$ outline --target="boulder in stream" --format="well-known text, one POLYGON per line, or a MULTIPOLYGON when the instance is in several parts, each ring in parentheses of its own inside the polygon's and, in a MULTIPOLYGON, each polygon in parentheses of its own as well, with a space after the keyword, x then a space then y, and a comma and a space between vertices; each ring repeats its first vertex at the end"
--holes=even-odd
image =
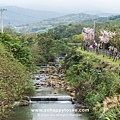
POLYGON ((29 105, 29 101, 25 100, 20 100, 19 105, 20 106, 28 106, 29 105))

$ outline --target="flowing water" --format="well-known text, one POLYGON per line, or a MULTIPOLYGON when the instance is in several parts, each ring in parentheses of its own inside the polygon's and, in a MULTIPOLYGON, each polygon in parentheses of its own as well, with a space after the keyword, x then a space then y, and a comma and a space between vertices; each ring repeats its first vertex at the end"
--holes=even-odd
MULTIPOLYGON (((87 110, 83 112, 77 110, 77 105, 71 103, 71 101, 31 101, 31 104, 28 106, 22 107, 18 107, 14 108, 14 112, 8 120, 88 120, 88 112, 87 110)), ((60 96, 67 96, 67 93, 64 91, 54 89, 50 87, 42 87, 39 89, 37 89, 35 97, 36 96, 50 96, 55 94, 53 93, 55 93, 60 96)), ((45 81, 44 77, 42 80, 45 81)))

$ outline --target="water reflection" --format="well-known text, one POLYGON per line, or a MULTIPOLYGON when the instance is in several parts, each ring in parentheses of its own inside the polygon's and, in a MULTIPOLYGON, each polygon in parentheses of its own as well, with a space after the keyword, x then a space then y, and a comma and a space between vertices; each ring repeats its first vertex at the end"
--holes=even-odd
POLYGON ((83 114, 84 113, 75 112, 74 109, 75 111, 75 106, 69 101, 43 101, 39 102, 33 102, 29 105, 31 106, 23 107, 17 107, 14 109, 15 113, 12 117, 7 120, 88 120, 87 115, 83 114))
POLYGON ((14 109, 11 116, 6 120, 33 120, 33 117, 31 113, 31 106, 27 106, 25 107, 18 107, 14 108, 14 109))
POLYGON ((76 106, 72 104, 71 105, 71 101, 42 101, 36 102, 38 101, 32 101, 30 105, 25 107, 17 107, 14 109, 15 113, 16 114, 14 114, 7 120, 88 120, 87 114, 78 112, 75 112, 74 110, 76 106))
POLYGON ((70 103, 72 102, 68 101, 53 101, 51 102, 38 102, 35 104, 31 104, 32 111, 31 112, 33 116, 33 120, 41 120, 39 119, 44 120, 88 120, 86 115, 85 117, 83 114, 84 113, 76 113, 74 112, 75 108, 75 106, 70 103))

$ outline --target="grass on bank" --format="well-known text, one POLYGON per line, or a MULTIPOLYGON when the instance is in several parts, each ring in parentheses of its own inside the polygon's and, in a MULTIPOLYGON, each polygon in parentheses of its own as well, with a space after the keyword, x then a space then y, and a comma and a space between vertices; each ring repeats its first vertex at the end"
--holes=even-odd
POLYGON ((82 52, 84 54, 90 55, 90 56, 103 60, 101 61, 105 61, 109 63, 114 66, 115 64, 116 67, 120 67, 120 60, 114 61, 113 62, 113 58, 109 58, 111 59, 108 58, 110 57, 105 55, 104 58, 102 54, 97 54, 94 52, 92 52, 88 51, 90 52, 82 50, 80 47, 78 48, 77 49, 78 52, 82 52))

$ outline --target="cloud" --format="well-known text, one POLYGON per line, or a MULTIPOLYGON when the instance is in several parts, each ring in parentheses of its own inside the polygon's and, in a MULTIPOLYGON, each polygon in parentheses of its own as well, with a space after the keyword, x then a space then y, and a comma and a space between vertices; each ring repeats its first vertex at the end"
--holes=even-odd
POLYGON ((117 11, 119 10, 120 12, 120 6, 119 8, 120 2, 120 0, 2 0, 0 6, 1 4, 8 5, 13 5, 23 7, 42 10, 60 11, 72 11, 77 12, 79 9, 79 11, 92 10, 97 10, 95 9, 109 11, 115 10, 117 11))

